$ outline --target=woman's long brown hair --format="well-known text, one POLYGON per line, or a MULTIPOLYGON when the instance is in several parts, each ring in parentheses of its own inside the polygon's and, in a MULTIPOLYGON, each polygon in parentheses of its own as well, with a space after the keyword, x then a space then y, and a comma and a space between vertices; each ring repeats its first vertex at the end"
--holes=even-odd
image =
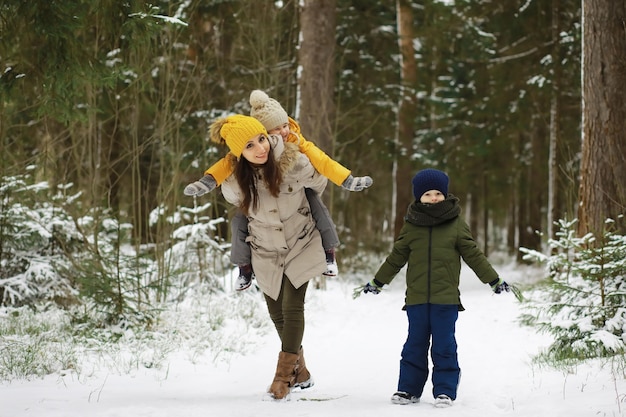
POLYGON ((262 179, 267 186, 270 193, 273 197, 278 197, 282 180, 282 172, 274 157, 274 152, 272 147, 268 154, 268 161, 262 165, 253 165, 242 156, 238 161, 234 170, 234 174, 237 180, 239 186, 243 193, 243 199, 240 205, 242 211, 247 217, 251 207, 255 210, 258 209, 259 199, 255 175, 258 168, 260 172, 262 179))

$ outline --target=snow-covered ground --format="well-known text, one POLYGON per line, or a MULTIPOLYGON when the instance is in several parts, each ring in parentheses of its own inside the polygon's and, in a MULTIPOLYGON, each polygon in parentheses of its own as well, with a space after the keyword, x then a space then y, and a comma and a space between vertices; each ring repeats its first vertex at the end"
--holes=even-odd
MULTIPOLYGON (((380 295, 365 294, 354 300, 351 292, 355 285, 335 280, 329 282, 327 291, 309 289, 307 304, 307 326, 303 345, 308 366, 316 382, 314 387, 292 393, 289 401, 269 401, 264 393, 273 378, 279 347, 278 339, 273 331, 254 338, 247 352, 230 354, 229 360, 215 361, 211 352, 191 363, 186 352, 175 352, 161 369, 140 368, 129 374, 100 369, 84 374, 51 375, 43 379, 0 383, 0 417, 72 417, 99 416, 141 417, 182 416, 189 417, 338 416, 435 415, 474 417, 511 416, 529 417, 546 416, 582 417, 626 415, 626 382, 623 369, 612 369, 611 363, 592 362, 568 372, 533 365, 530 358, 549 343, 549 338, 517 323, 520 305, 512 294, 495 295, 465 267, 462 276, 461 296, 466 311, 461 313, 457 325, 457 337, 462 376, 457 399, 451 408, 435 409, 428 384, 421 403, 403 406, 391 404, 390 397, 396 388, 400 352, 406 335, 407 321, 402 310, 404 279, 401 275, 380 295)), ((525 282, 525 270, 510 267, 506 270, 496 267, 509 282, 525 282)), ((371 278, 363 275, 363 282, 371 278)))

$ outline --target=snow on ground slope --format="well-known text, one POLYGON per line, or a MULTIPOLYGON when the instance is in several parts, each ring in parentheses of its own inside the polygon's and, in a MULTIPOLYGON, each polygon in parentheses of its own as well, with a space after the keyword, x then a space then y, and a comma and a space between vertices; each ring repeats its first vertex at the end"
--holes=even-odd
MULTIPOLYGON (((517 323, 520 306, 512 294, 495 295, 468 270, 463 268, 461 294, 466 311, 461 313, 457 325, 457 337, 462 375, 457 401, 449 409, 434 409, 429 383, 419 404, 403 406, 390 404, 390 397, 396 388, 400 352, 406 335, 407 321, 402 310, 404 279, 401 275, 379 295, 366 294, 353 301, 352 290, 355 285, 330 280, 326 291, 310 289, 306 306, 307 326, 303 343, 308 366, 316 382, 313 388, 293 392, 289 401, 270 401, 265 394, 274 374, 279 347, 277 336, 271 331, 256 341, 251 349, 240 356, 235 354, 229 362, 213 363, 210 353, 193 365, 183 351, 172 356, 167 367, 159 370, 143 369, 129 375, 98 369, 82 374, 54 375, 31 381, 16 381, 0 384, 0 417, 36 416, 41 417, 122 417, 209 416, 220 417, 341 416, 378 417, 382 415, 413 416, 424 413, 466 417, 509 416, 532 417, 542 416, 559 417, 624 416, 626 385, 623 374, 597 362, 580 366, 572 373, 539 367, 531 363, 531 357, 549 343, 549 338, 517 323)), ((524 270, 499 271, 510 281, 525 282, 524 270)), ((363 282, 371 278, 364 275, 363 282)))

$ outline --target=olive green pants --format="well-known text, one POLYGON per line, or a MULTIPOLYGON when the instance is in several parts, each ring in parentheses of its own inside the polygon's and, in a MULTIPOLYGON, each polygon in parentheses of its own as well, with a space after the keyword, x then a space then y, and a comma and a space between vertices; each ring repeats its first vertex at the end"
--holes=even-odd
POLYGON ((278 299, 274 300, 265 294, 265 298, 270 317, 274 324, 281 341, 281 350, 285 352, 295 353, 297 354, 301 346, 303 337, 305 324, 304 313, 304 303, 308 282, 296 289, 287 277, 283 275, 281 290, 278 299))

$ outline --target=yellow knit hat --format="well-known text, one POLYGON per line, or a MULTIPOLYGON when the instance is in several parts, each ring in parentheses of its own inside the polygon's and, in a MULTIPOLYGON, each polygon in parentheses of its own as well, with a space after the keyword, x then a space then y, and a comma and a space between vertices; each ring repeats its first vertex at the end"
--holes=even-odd
POLYGON ((245 146, 250 139, 260 134, 267 134, 265 127, 255 118, 248 116, 238 114, 217 120, 210 126, 209 133, 210 138, 213 142, 220 143, 225 142, 233 155, 239 158, 245 146))
POLYGON ((249 101, 251 106, 250 115, 260 121, 268 131, 274 129, 287 123, 289 123, 288 114, 282 107, 279 102, 274 99, 269 97, 266 93, 260 90, 253 90, 250 95, 249 101))

